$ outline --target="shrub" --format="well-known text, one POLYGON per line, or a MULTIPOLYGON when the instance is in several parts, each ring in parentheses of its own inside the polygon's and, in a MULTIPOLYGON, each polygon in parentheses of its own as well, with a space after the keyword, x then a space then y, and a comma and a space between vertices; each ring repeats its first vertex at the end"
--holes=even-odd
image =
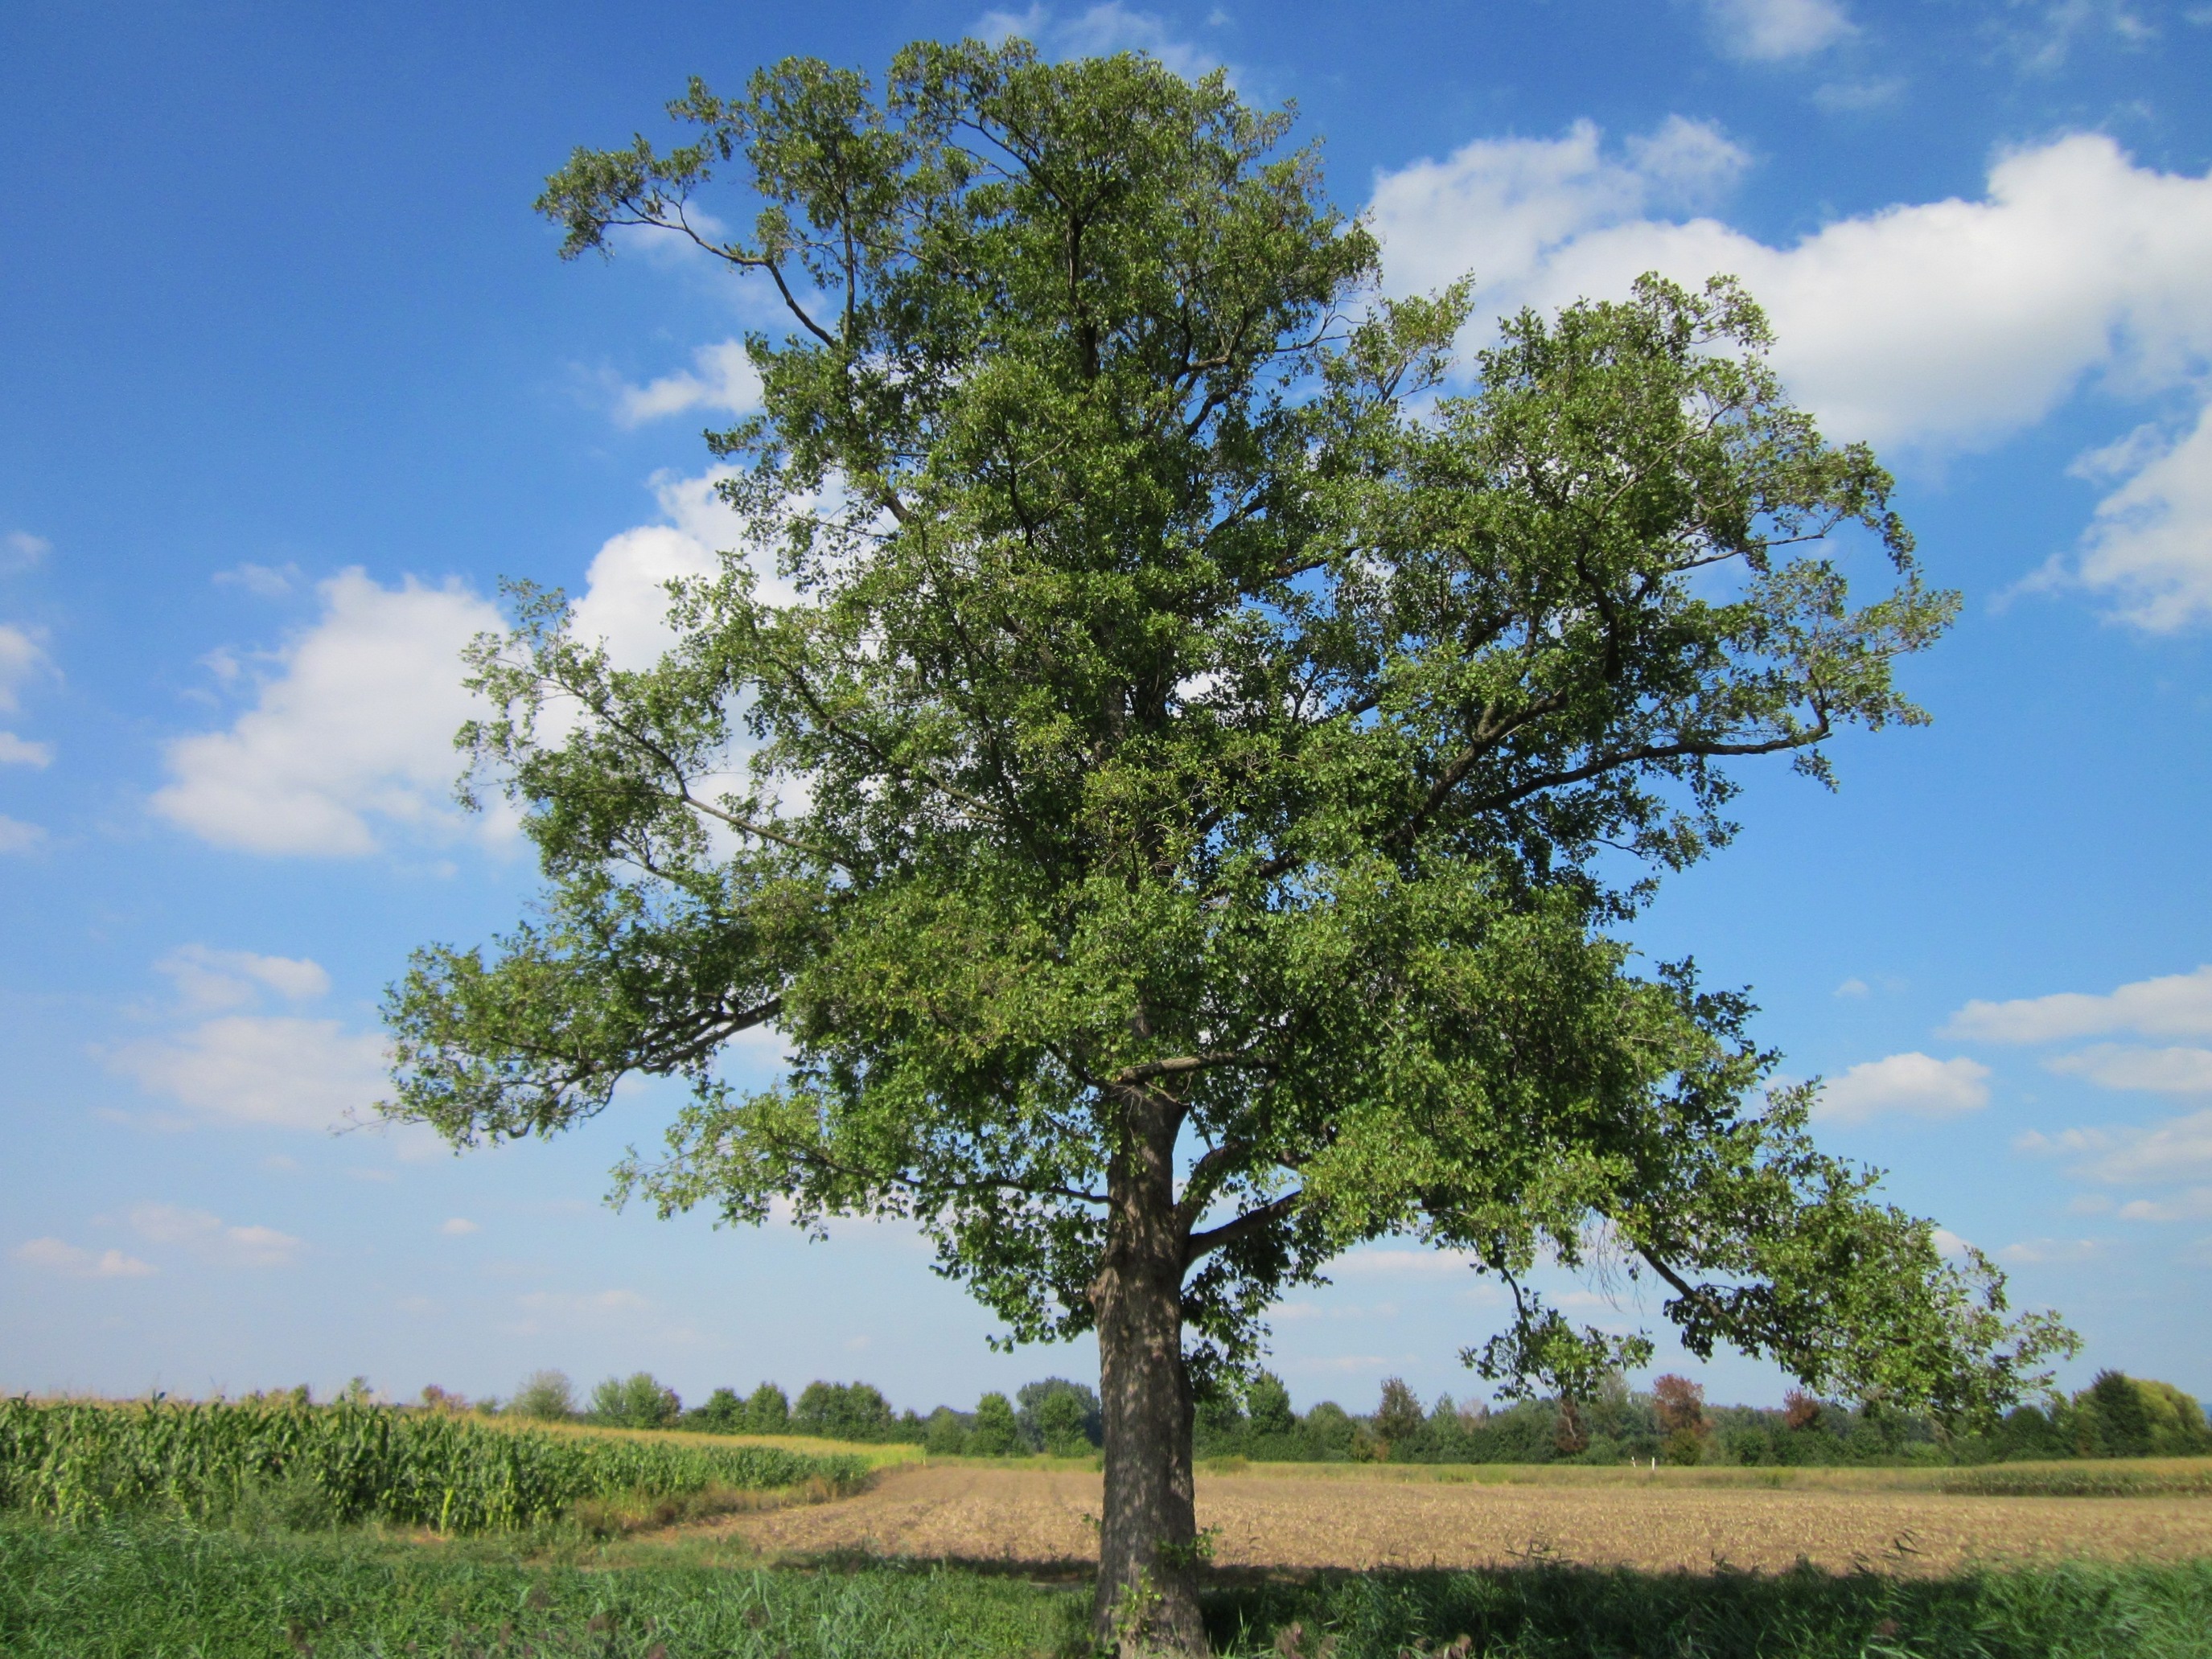
POLYGON ((972 1455, 1009 1456, 1020 1449, 1020 1439, 1012 1405, 1004 1394, 993 1392, 985 1394, 980 1400, 967 1440, 966 1450, 972 1455))
POLYGON ((1803 1431, 1817 1428, 1820 1423, 1823 1407, 1817 1397, 1801 1389, 1793 1389, 1785 1395, 1784 1416, 1786 1427, 1793 1431, 1803 1431))
POLYGON ((575 1415, 574 1388, 566 1374, 557 1370, 542 1370, 532 1373, 524 1380, 507 1409, 512 1415, 535 1420, 565 1420, 575 1415))

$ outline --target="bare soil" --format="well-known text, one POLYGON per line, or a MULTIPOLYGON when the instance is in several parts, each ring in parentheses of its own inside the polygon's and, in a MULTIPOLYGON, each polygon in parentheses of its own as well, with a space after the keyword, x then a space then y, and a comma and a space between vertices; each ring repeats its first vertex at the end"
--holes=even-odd
MULTIPOLYGON (((2192 1498, 2087 1498, 1968 1497, 1927 1492, 1692 1487, 1662 1480, 1592 1486, 1448 1484, 1305 1478, 1272 1473, 1199 1475, 1200 1527, 1212 1530, 1215 1565, 1243 1569, 1469 1568, 1544 1560, 1659 1571, 1787 1570, 1802 1560, 1828 1570, 1944 1574, 1975 1563, 2084 1559, 2171 1560, 2212 1557, 2212 1502, 2192 1498)), ((848 1499, 718 1521, 707 1529, 781 1559, 860 1553, 1048 1568, 1095 1563, 1103 1482, 1095 1472, 909 1465, 884 1470, 869 1491, 848 1499)))

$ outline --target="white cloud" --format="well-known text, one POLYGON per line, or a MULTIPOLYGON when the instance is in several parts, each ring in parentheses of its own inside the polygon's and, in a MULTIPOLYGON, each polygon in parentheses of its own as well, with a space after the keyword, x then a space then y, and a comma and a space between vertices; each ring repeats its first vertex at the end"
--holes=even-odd
POLYGON ((219 951, 189 944, 173 951, 155 964, 157 970, 171 978, 186 1010, 194 1012, 250 1006, 262 989, 271 990, 290 1000, 309 1000, 327 994, 331 982, 327 972, 313 961, 232 951, 219 951))
POLYGON ((2212 1218, 2212 1186, 2199 1186, 2162 1200, 2136 1200, 2121 1206, 2116 1213, 2120 1220, 2159 1223, 2212 1218))
POLYGON ((0 730, 0 765, 18 764, 43 769, 52 762, 52 750, 49 744, 25 739, 10 732, 0 730))
POLYGON ((0 572, 13 572, 28 568, 42 561, 52 550, 52 543, 47 539, 18 529, 0 538, 0 572))
POLYGON ((1204 46, 1176 38, 1158 15, 1129 9, 1116 0, 1108 0, 1073 17, 1062 18, 1044 3, 1033 4, 1024 12, 994 10, 985 13, 969 30, 976 38, 996 42, 1013 36, 1027 40, 1053 58, 1109 55, 1125 51, 1148 53, 1176 74, 1194 80, 1223 64, 1219 56, 1204 46))
POLYGON ((461 684, 460 651, 475 635, 502 625, 495 609, 457 581, 430 588, 410 579, 388 590, 353 568, 322 584, 323 617, 277 655, 279 672, 262 684, 258 702, 226 731, 187 736, 170 744, 167 758, 173 781, 152 798, 156 811, 216 845, 272 854, 359 854, 380 845, 374 821, 450 832, 455 819, 445 802, 458 769, 452 738, 475 707, 461 684))
POLYGON ((1718 44, 1729 56, 1755 61, 1776 61, 1803 57, 1822 51, 1855 32, 1845 10, 1833 0, 1706 0, 1706 9, 1718 44))
POLYGON ((1923 1053, 1909 1052, 1850 1066, 1841 1077, 1825 1083, 1814 1115, 1824 1121, 1850 1124, 1862 1123, 1879 1115, 1897 1113, 1934 1118, 1949 1116, 1980 1109, 1987 1104, 1989 1068, 1967 1058, 1939 1060, 1923 1053))
POLYGON ((1647 269, 1694 284, 1719 271, 1738 275, 1768 311, 1778 336, 1773 358, 1794 392, 1833 435, 1934 452, 1984 447, 2036 422, 2089 381, 2124 397, 2185 394, 2192 412, 2176 430, 2131 446, 2121 471, 2072 557, 2055 559, 2024 586, 2075 586, 2111 598, 2117 619, 2156 632, 2212 620, 2212 410, 2204 404, 2212 321, 2212 178, 2141 167, 2108 136, 2081 133, 1999 155, 1981 198, 1892 206, 1833 222, 1785 247, 1771 246, 1711 217, 1668 218, 1663 210, 1723 191, 1743 161, 1717 132, 1677 121, 1673 142, 1632 140, 1613 155, 1587 121, 1557 139, 1478 140, 1450 155, 1378 176, 1371 206, 1394 290, 1431 290, 1472 270, 1482 282, 1481 316, 1622 294, 1647 269))
POLYGON ((474 1234, 481 1231, 479 1224, 467 1218, 456 1217, 448 1219, 441 1225, 440 1231, 447 1237, 465 1237, 474 1234))
POLYGON ((2118 618, 2153 632, 2168 632, 2212 618, 2212 405, 2206 406, 2190 431, 2170 444, 2159 444, 2135 473, 2099 504, 2070 573, 2061 564, 2051 566, 2037 582, 2048 586, 2066 579, 2117 599, 2118 618))
POLYGON ((2212 1037, 2212 965, 2203 965, 2188 974, 2169 975, 2127 983, 2106 996, 2071 993, 2006 1001, 1971 1000, 1952 1015, 1942 1032, 1950 1037, 2012 1043, 2037 1043, 2120 1031, 2156 1037, 2212 1037))
POLYGON ((0 854, 29 852, 46 840, 46 832, 40 826, 0 815, 0 854))
POLYGON ((118 1278, 149 1276, 156 1271, 150 1264, 112 1249, 96 1253, 49 1236, 27 1241, 10 1250, 12 1259, 36 1269, 76 1278, 118 1278))
POLYGON ((1995 1252, 2000 1261, 2014 1266, 2076 1265, 2100 1259, 2108 1249, 2107 1241, 2094 1239, 2060 1239, 2045 1237, 2014 1243, 1995 1252))
POLYGON ((2104 1088, 2172 1093, 2212 1093, 2212 1049, 2179 1046, 2154 1048, 2118 1044, 2100 1044, 2069 1054, 2053 1057, 2044 1062, 2049 1071, 2081 1076, 2104 1088))
POLYGON ((1970 1242, 1954 1232, 1939 1226, 1933 1230, 1932 1239, 1940 1256, 1947 1260, 1964 1260, 1973 1248, 1970 1242))
POLYGON ((150 1092, 167 1097, 213 1119, 240 1125, 327 1130, 372 1105, 383 1091, 386 1058, 386 1042, 379 1036, 349 1032, 335 1019, 227 1014, 172 1037, 132 1043, 112 1054, 109 1063, 150 1092))
POLYGON ((0 623, 0 712, 13 712, 20 708, 20 690, 29 679, 52 666, 40 632, 11 623, 0 623))
POLYGON ((701 348, 694 355, 696 372, 684 372, 653 380, 643 386, 617 386, 616 415, 622 425, 629 426, 696 409, 713 409, 739 415, 757 409, 762 385, 741 341, 732 339, 701 348))
POLYGON ((1991 167, 1984 198, 1897 205, 1834 222, 1786 247, 1772 247, 1709 217, 1679 222, 1650 216, 1667 182, 1604 152, 1596 128, 1583 122, 1557 140, 1486 140, 1379 178, 1372 204, 1393 289, 1428 290, 1474 269, 1485 284, 1483 313, 1624 294, 1636 275, 1652 268, 1691 283, 1730 271, 1768 308, 1778 337, 1774 358, 1797 395, 1836 436, 1948 447, 1989 443, 2039 420, 2093 374, 2132 392, 2188 385, 2211 345, 2212 179, 2141 168, 2108 137, 2081 134, 2003 155, 1991 167))
POLYGON ((168 1204, 152 1203, 137 1206, 130 1212, 133 1228, 150 1243, 185 1249, 224 1265, 264 1267, 287 1264, 302 1246, 301 1239, 265 1226, 230 1224, 211 1212, 168 1204))
POLYGON ((2212 1179, 2212 1108, 2146 1127, 2071 1127, 2051 1136, 2032 1131, 2014 1141, 2014 1149, 2027 1153, 2069 1155, 2081 1159, 2077 1173, 2112 1184, 2171 1185, 2212 1179))
POLYGON ((215 574, 213 579, 217 584, 238 586, 258 597, 277 598, 290 592, 303 579, 303 574, 295 564, 289 563, 282 567, 273 567, 248 562, 215 574))
POLYGON ((1847 979, 1838 985, 1832 994, 1838 998, 1856 999, 1864 999, 1871 994, 1871 988, 1865 980, 1854 976, 1847 979))
MULTIPOLYGON (((169 745, 170 782, 152 798, 158 812, 216 844, 267 854, 359 854, 377 850, 394 828, 444 836, 462 832, 465 822, 448 802, 461 763, 452 745, 457 728, 480 708, 463 689, 459 652, 477 634, 504 629, 495 608, 458 581, 432 588, 410 579, 387 589, 353 568, 321 585, 325 612, 313 626, 278 653, 255 703, 225 731, 185 737, 169 745)), ((603 642, 617 668, 649 667, 669 642, 667 581, 718 571, 717 547, 737 544, 741 525, 715 495, 716 473, 690 478, 661 473, 652 481, 662 520, 611 537, 593 558, 574 613, 577 637, 603 642)), ((495 811, 481 827, 487 839, 507 834, 512 820, 495 811)), ((788 599, 770 566, 761 573, 763 597, 788 599)), ((216 666, 237 660, 219 652, 216 666)))

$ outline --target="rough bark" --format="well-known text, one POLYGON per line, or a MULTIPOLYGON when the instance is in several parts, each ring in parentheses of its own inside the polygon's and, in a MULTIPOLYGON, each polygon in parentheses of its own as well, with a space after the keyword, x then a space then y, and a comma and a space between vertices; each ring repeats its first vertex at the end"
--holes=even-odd
POLYGON ((1170 1104, 1155 1097, 1141 1101, 1130 1114, 1130 1130, 1109 1170, 1109 1238, 1093 1294, 1100 1355, 1105 1457, 1104 1498, 1094 1625, 1100 1641, 1115 1643, 1121 1659, 1153 1655, 1204 1655, 1208 1650, 1199 1612, 1192 1440, 1194 1403, 1182 1348, 1182 1288, 1186 1238, 1175 1200, 1172 1157, 1176 1120, 1170 1104))

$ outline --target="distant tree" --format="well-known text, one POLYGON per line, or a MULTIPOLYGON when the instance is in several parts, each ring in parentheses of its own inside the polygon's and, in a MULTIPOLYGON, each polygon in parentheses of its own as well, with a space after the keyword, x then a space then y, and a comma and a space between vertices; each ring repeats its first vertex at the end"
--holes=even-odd
POLYGON ((1316 1403, 1300 1420, 1299 1432, 1308 1447, 1310 1455, 1322 1461, 1345 1461, 1352 1458, 1358 1436, 1358 1427, 1348 1413, 1334 1401, 1324 1401, 1316 1403))
POLYGON ((852 1441, 875 1442, 889 1439, 896 1422, 896 1414, 882 1394, 872 1385, 859 1382, 842 1385, 817 1381, 808 1384, 790 1410, 790 1429, 795 1432, 852 1441))
POLYGON ((966 1449, 972 1455, 1009 1456, 1020 1450, 1020 1438, 1012 1404, 1004 1394, 990 1391, 981 1398, 968 1436, 966 1449))
POLYGON ((617 668, 554 592, 514 588, 516 629, 471 657, 489 714, 464 733, 481 786, 511 791, 551 890, 494 951, 425 949, 390 997, 399 1118, 463 1142, 555 1132, 610 1107, 629 1073, 688 1077, 696 1097, 621 1189, 738 1220, 882 1213, 911 1218, 1018 1340, 1097 1334, 1107 1446, 1095 1628, 1138 1649, 1201 1650, 1191 1436, 1195 1403, 1253 1364, 1270 1304, 1357 1243, 1398 1232, 1459 1250, 1513 1287, 1511 1326, 1467 1354, 1501 1389, 1583 1392, 1575 1376, 1648 1358, 1649 1340, 1571 1326, 1526 1285, 1540 1261, 1580 1266, 1594 1224, 1670 1294, 1662 1309, 1698 1355, 1731 1342, 1818 1386, 1979 1413, 2017 1395, 2057 1332, 2008 1323, 1995 1270, 1940 1256, 1929 1224, 1875 1201, 1870 1176, 1813 1146, 1810 1086, 1769 1091, 1743 997, 1701 990, 1686 964, 1639 975, 1621 932, 1657 878, 1727 842, 1735 762, 1788 752, 1817 776, 1833 734, 1920 720, 1891 671, 1948 624, 1957 599, 1925 587, 1872 453, 1826 442, 1767 368, 1765 320, 1736 286, 1641 282, 1629 298, 1506 319, 1494 348, 1454 370, 1472 289, 1386 300, 1374 234, 1327 199, 1316 153, 1282 149, 1291 118, 1133 54, 1048 64, 1022 42, 905 50, 884 88, 809 58, 785 61, 727 100, 696 83, 673 109, 696 141, 576 152, 540 199, 577 256, 625 226, 655 226, 775 289, 789 326, 747 337, 763 410, 710 441, 745 529, 721 570, 672 595, 672 646, 653 669, 617 668), (718 1053, 765 1026, 792 1055, 781 1082, 750 1093, 724 1082, 718 1053), (1896 580, 1866 604, 1817 544, 1843 529, 1896 580), (696 196, 733 171, 752 208, 719 219, 696 196))
POLYGON ((745 1401, 730 1388, 721 1387, 713 1390, 708 1400, 693 1412, 692 1419, 699 1428, 709 1432, 732 1434, 744 1433, 748 1427, 745 1401))
POLYGON ((964 1449, 969 1432, 959 1414, 950 1407, 940 1406, 929 1416, 924 1442, 925 1449, 932 1456, 959 1455, 964 1449))
POLYGON ((1824 1407, 1818 1397, 1802 1389, 1793 1389, 1785 1395, 1784 1417, 1786 1428, 1794 1431, 1808 1431, 1820 1426, 1824 1407))
POLYGON ((433 1383, 425 1385, 421 1393, 421 1403, 426 1410, 450 1415, 464 1414, 471 1410, 471 1403, 465 1396, 433 1383))
POLYGON ((1371 1424, 1387 1456, 1394 1454, 1395 1449, 1416 1439, 1426 1424, 1420 1401, 1402 1378, 1392 1377, 1383 1382, 1379 1405, 1371 1424))
POLYGON ((562 1420, 575 1415, 574 1391, 567 1374, 556 1370, 541 1370, 530 1374, 520 1385, 507 1409, 512 1415, 538 1420, 562 1420))
POLYGON ((788 1431, 791 1412, 788 1398, 781 1388, 771 1382, 763 1381, 745 1401, 744 1420, 747 1431, 756 1434, 776 1434, 788 1431))
POLYGON ((1293 1434, 1297 1425, 1290 1395, 1281 1379, 1271 1372, 1260 1370, 1245 1388, 1245 1399, 1249 1431, 1255 1436, 1279 1437, 1293 1434))
POLYGON ((1036 1449, 1054 1449, 1054 1431, 1047 1424, 1047 1407, 1055 1399, 1064 1398, 1071 1403, 1054 1408, 1054 1419, 1062 1425, 1058 1455, 1081 1455, 1097 1444, 1103 1433, 1100 1401, 1095 1390, 1086 1385, 1056 1376, 1024 1385, 1014 1396, 1018 1419, 1024 1442, 1036 1449), (1083 1443, 1077 1448, 1065 1431, 1072 1421, 1073 1440, 1083 1443))
POLYGON ((1703 1386, 1681 1376, 1671 1373, 1660 1376, 1651 1387, 1655 1409, 1662 1431, 1670 1433, 1685 1430, 1701 1433, 1705 1427, 1703 1386))
POLYGON ((624 1378, 607 1377, 593 1389, 589 1414, 593 1420, 607 1425, 637 1429, 659 1429, 672 1426, 681 1414, 680 1398, 647 1371, 640 1371, 624 1378))
POLYGON ((1044 1451, 1057 1456, 1078 1456, 1089 1455, 1094 1445, 1089 1433, 1090 1416, 1080 1400, 1071 1392, 1056 1392, 1047 1396, 1036 1412, 1044 1451))

